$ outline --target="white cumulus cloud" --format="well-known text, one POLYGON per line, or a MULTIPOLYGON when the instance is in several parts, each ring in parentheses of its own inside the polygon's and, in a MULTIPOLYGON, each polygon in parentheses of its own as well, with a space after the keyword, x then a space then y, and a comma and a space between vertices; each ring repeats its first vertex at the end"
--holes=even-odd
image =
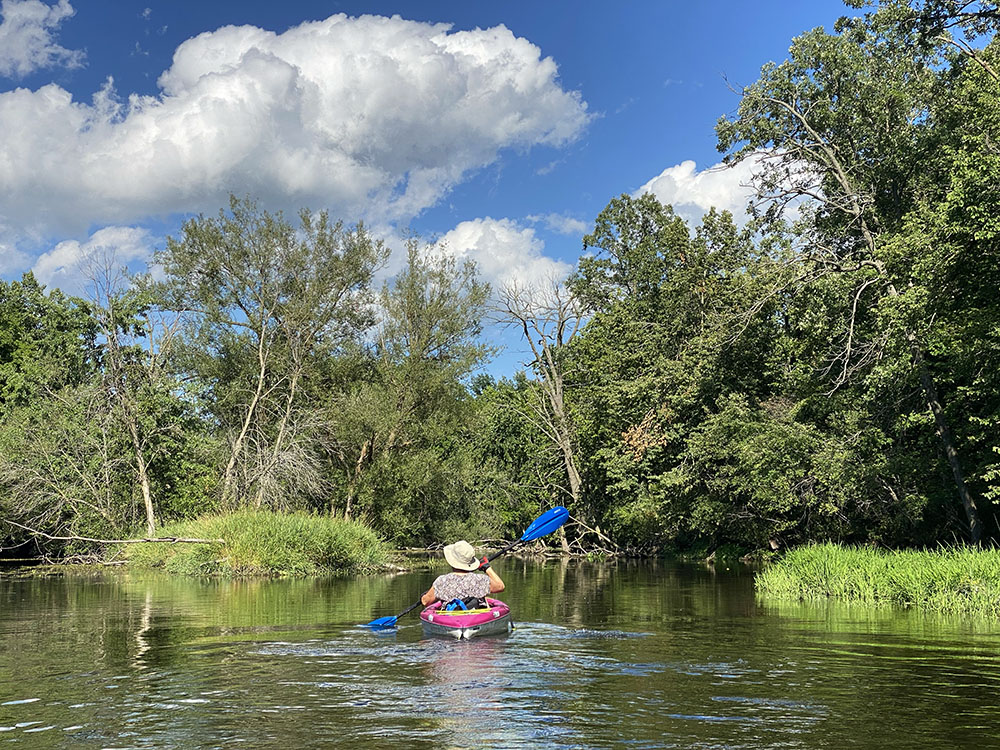
POLYGON ((95 231, 86 241, 68 240, 60 242, 49 251, 42 254, 35 262, 32 271, 39 282, 50 287, 57 287, 70 294, 86 294, 96 274, 98 279, 104 271, 113 273, 134 261, 148 262, 152 255, 152 242, 148 231, 142 228, 112 226, 95 231))
POLYGON ((536 236, 533 228, 521 226, 511 219, 496 219, 486 217, 462 222, 442 237, 438 245, 446 252, 464 260, 472 260, 477 264, 481 277, 498 290, 508 283, 515 283, 522 287, 546 288, 554 281, 563 279, 573 270, 571 265, 544 255, 544 242, 536 236))
POLYGON ((749 158, 732 167, 720 163, 698 172, 695 161, 688 160, 665 169, 657 176, 647 182, 635 192, 636 196, 651 192, 661 203, 672 205, 678 214, 692 223, 697 223, 710 208, 730 211, 738 222, 743 223, 747 218, 746 208, 754 193, 750 184, 759 166, 754 158, 749 158))
POLYGON ((503 149, 563 144, 579 136, 590 117, 579 93, 562 89, 555 62, 504 27, 453 32, 448 25, 414 22, 395 17, 335 15, 325 20, 305 23, 279 34, 252 26, 229 26, 191 38, 176 49, 171 67, 159 77, 160 95, 119 97, 111 81, 88 102, 78 101, 59 85, 0 92, 0 221, 26 233, 76 235, 91 224, 125 224, 179 212, 214 210, 229 192, 256 197, 269 206, 328 208, 348 220, 407 221, 432 205, 471 172, 495 161, 503 149))
POLYGON ((0 5, 0 76, 24 76, 36 70, 61 65, 73 68, 82 64, 83 52, 65 49, 54 40, 53 33, 63 21, 75 13, 68 0, 62 0, 51 6, 39 0, 4 0, 0 5))

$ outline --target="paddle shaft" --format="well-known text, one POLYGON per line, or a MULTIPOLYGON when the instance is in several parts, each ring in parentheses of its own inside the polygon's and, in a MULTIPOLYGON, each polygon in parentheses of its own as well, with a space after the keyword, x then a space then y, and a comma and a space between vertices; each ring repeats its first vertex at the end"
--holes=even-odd
POLYGON ((422 604, 421 600, 419 600, 408 607, 398 615, 396 615, 396 619, 405 615, 416 608, 422 604))
POLYGON ((518 539, 495 553, 487 558, 487 562, 491 562, 497 558, 505 554, 514 548, 518 545, 524 540, 518 539))

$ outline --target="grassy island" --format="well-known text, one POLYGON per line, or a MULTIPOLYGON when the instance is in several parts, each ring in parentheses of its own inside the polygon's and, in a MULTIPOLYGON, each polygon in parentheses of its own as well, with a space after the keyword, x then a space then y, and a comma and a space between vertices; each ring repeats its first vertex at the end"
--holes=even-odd
POLYGON ((818 599, 832 597, 855 603, 912 607, 943 612, 1000 616, 1000 550, 957 547, 929 550, 890 551, 825 544, 803 546, 791 551, 782 559, 757 575, 756 584, 759 594, 784 599, 818 599))
POLYGON ((370 571, 388 562, 389 550, 369 528, 359 523, 302 513, 286 514, 262 511, 246 511, 223 515, 215 515, 165 526, 158 531, 163 536, 222 539, 225 543, 157 543, 133 545, 127 551, 128 566, 156 568, 179 574, 232 577, 257 576, 301 576, 370 571))

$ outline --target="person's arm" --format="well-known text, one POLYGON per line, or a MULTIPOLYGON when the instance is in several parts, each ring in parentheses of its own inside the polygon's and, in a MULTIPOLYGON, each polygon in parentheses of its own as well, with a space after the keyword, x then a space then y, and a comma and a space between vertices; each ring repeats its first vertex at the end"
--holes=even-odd
POLYGON ((424 606, 428 606, 437 600, 437 597, 433 585, 426 593, 422 595, 421 602, 424 606))
POLYGON ((490 593, 493 594, 502 592, 505 588, 505 585, 503 581, 491 566, 484 571, 490 580, 490 593))

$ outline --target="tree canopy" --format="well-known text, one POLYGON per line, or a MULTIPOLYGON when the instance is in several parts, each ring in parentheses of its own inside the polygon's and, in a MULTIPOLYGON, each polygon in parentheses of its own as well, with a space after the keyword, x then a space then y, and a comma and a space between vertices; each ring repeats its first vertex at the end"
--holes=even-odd
POLYGON ((767 64, 717 126, 718 146, 728 164, 754 160, 754 194, 748 220, 712 209, 692 224, 650 195, 618 195, 596 216, 572 275, 554 286, 522 284, 493 290, 443 247, 414 238, 401 249, 398 273, 377 286, 391 249, 362 224, 349 225, 307 210, 294 221, 239 197, 216 216, 192 218, 157 254, 159 280, 132 279, 88 302, 42 288, 32 276, 0 285, 0 513, 3 544, 23 543, 32 530, 58 536, 117 534, 207 512, 254 508, 301 510, 361 520, 398 545, 513 535, 547 506, 565 503, 574 515, 559 541, 566 550, 652 553, 670 549, 772 549, 821 539, 915 546, 964 539, 977 544, 1000 536, 993 505, 1000 495, 1000 56, 997 4, 954 0, 848 0, 864 13, 793 39, 786 61, 767 64), (530 354, 524 370, 497 378, 482 371, 492 352, 483 326, 488 319, 519 331, 530 354))

